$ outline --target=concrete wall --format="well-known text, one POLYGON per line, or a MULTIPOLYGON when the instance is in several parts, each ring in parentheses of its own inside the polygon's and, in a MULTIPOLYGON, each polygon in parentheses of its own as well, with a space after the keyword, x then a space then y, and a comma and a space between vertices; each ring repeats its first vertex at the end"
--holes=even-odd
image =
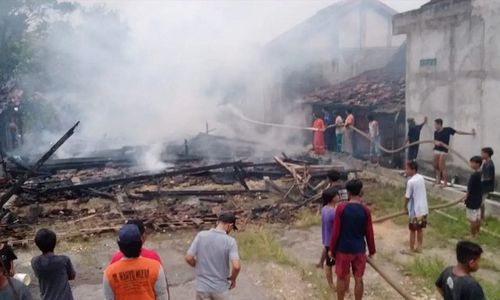
MULTIPOLYGON (((421 119, 425 116, 429 117, 429 125, 422 132, 422 139, 432 139, 434 118, 443 118, 446 126, 451 126, 458 130, 469 131, 473 128, 477 131, 477 137, 463 136, 452 137, 451 146, 467 158, 478 153, 483 146, 492 146, 498 153, 493 158, 500 171, 500 129, 500 1, 478 0, 458 0, 454 1, 442 1, 435 5, 429 5, 417 10, 395 16, 393 20, 394 32, 398 34, 407 34, 406 116, 421 119)), ((421 159, 430 160, 432 156, 431 146, 423 146, 420 155, 421 159)), ((466 169, 465 164, 458 159, 451 157, 450 161, 454 166, 466 169)))

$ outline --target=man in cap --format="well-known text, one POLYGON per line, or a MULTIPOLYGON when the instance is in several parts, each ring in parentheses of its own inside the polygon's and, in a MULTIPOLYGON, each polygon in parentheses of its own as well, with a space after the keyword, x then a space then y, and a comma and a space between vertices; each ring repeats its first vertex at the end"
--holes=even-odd
POLYGON ((229 290, 236 286, 236 280, 241 268, 237 245, 235 239, 228 234, 233 230, 237 230, 236 223, 236 217, 232 212, 220 214, 216 228, 199 232, 193 241, 187 253, 186 260, 188 264, 196 269, 196 300, 225 300, 229 299, 229 290))
POLYGON ((17 257, 14 253, 11 247, 7 244, 2 244, 0 247, 0 300, 31 300, 32 297, 28 288, 20 281, 12 277, 14 274, 13 265, 13 261, 17 259, 17 257))
POLYGON ((110 265, 105 269, 103 279, 104 294, 106 300, 134 300, 138 299, 145 300, 167 300, 167 286, 164 271, 161 265, 158 261, 140 256, 142 245, 141 235, 137 226, 133 224, 126 224, 119 230, 117 242, 120 250, 124 255, 122 259, 110 265))

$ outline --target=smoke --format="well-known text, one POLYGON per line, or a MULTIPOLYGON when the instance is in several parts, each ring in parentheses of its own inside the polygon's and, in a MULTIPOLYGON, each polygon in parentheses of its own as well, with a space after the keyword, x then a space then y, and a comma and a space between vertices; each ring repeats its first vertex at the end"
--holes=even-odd
MULTIPOLYGON (((271 104, 274 95, 268 93, 273 74, 260 60, 261 47, 273 37, 264 33, 262 21, 274 16, 259 16, 256 10, 247 15, 249 4, 244 2, 214 2, 126 1, 86 7, 50 24, 46 38, 40 46, 46 53, 44 68, 50 79, 42 100, 50 104, 56 115, 53 128, 26 135, 26 147, 39 152, 49 143, 53 143, 64 130, 80 119, 81 125, 78 131, 59 152, 60 156, 84 155, 100 149, 118 148, 127 145, 153 145, 139 161, 151 169, 165 166, 159 163, 163 143, 183 140, 204 131, 207 122, 210 128, 216 128, 214 134, 256 141, 262 151, 271 149, 279 151, 302 148, 301 132, 252 125, 234 116, 225 104, 237 105, 247 116, 262 120, 279 113, 279 121, 300 126, 308 124, 303 109, 279 110, 271 104)), ((269 30, 279 33, 281 29, 267 25, 269 30)))

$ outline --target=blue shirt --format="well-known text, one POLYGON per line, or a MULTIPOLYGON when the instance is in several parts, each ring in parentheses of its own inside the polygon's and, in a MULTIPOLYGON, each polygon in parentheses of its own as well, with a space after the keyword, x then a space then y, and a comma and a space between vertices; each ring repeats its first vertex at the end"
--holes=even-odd
POLYGON ((331 207, 327 205, 322 208, 321 213, 322 238, 323 245, 326 247, 330 246, 332 232, 334 219, 335 217, 335 208, 331 207))

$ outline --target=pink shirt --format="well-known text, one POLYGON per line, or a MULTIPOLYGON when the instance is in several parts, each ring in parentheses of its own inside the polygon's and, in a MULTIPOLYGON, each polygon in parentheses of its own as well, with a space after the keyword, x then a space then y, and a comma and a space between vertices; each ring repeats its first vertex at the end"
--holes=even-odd
MULTIPOLYGON (((141 250, 140 256, 146 258, 152 259, 158 261, 161 265, 162 263, 160 256, 153 250, 148 249, 144 247, 141 250)), ((112 264, 120 260, 124 257, 124 254, 121 252, 119 251, 115 253, 112 258, 110 264, 112 264)))

